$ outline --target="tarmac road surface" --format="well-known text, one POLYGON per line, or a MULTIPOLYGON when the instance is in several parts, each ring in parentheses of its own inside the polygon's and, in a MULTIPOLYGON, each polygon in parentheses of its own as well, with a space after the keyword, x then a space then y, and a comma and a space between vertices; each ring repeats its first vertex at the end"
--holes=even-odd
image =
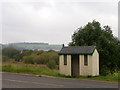
POLYGON ((2 87, 5 88, 118 88, 118 83, 116 82, 99 81, 93 80, 85 80, 69 79, 62 78, 50 77, 44 76, 40 77, 33 75, 18 74, 12 73, 2 73, 2 87))

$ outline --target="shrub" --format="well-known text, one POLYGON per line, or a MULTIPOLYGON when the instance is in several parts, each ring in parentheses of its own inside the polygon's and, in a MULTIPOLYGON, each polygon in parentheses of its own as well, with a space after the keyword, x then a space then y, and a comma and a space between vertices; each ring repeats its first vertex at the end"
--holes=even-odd
POLYGON ((49 51, 48 54, 49 60, 54 60, 57 65, 59 64, 59 58, 57 57, 59 57, 57 52, 53 51, 49 51))
POLYGON ((33 51, 34 54, 39 55, 45 52, 42 50, 37 50, 37 49, 33 51))
POLYGON ((49 60, 47 64, 47 68, 48 67, 51 69, 55 69, 56 68, 56 64, 54 60, 49 60))
POLYGON ((36 56, 33 61, 37 64, 46 64, 48 60, 46 56, 42 55, 38 56, 36 56))
POLYGON ((48 60, 52 60, 56 63, 54 64, 58 64, 58 54, 54 51, 49 51, 45 52, 45 50, 42 54, 38 55, 34 58, 34 62, 37 64, 46 64, 50 61, 48 60))
POLYGON ((36 56, 37 55, 33 54, 29 56, 24 56, 23 58, 23 62, 27 64, 34 64, 34 62, 35 64, 34 59, 36 56))
POLYGON ((110 73, 109 69, 104 65, 103 68, 100 69, 101 74, 100 72, 100 74, 103 76, 109 75, 110 73))
POLYGON ((46 52, 42 53, 42 54, 37 56, 37 57, 34 58, 34 61, 38 64, 47 64, 47 63, 49 59, 49 57, 47 53, 46 52))

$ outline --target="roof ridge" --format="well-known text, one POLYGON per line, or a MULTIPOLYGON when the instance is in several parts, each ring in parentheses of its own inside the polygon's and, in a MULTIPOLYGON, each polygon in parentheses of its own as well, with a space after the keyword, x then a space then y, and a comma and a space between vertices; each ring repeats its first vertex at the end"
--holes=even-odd
POLYGON ((68 47, 63 47, 59 53, 60 54, 93 54, 94 50, 95 50, 96 46, 66 46, 68 47))

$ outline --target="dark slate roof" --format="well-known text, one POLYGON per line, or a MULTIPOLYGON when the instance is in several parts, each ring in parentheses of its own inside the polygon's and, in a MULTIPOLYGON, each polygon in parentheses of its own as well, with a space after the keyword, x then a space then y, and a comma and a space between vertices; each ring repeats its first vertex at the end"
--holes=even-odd
POLYGON ((94 46, 69 46, 67 47, 63 47, 59 53, 59 55, 66 54, 70 55, 73 54, 78 54, 82 55, 86 54, 90 55, 93 54, 94 51, 96 47, 94 46))

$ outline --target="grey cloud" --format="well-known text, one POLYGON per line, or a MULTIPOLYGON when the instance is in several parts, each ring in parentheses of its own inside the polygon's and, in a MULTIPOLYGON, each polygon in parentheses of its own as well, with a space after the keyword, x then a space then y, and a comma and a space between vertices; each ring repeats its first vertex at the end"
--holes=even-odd
POLYGON ((3 41, 4 43, 9 42, 29 41, 36 41, 52 43, 58 43, 56 44, 63 43, 68 44, 69 41, 70 43, 71 37, 71 36, 76 29, 86 24, 87 24, 87 22, 94 20, 94 19, 100 21, 102 24, 103 25, 107 24, 113 27, 114 33, 117 37, 117 9, 115 5, 117 5, 117 3, 96 3, 88 2, 90 3, 70 2, 63 2, 52 0, 52 2, 47 2, 42 1, 37 3, 38 2, 12 3, 7 3, 3 4, 2 12, 3 18, 2 16, 3 22, 2 21, 3 27, 3 41))

